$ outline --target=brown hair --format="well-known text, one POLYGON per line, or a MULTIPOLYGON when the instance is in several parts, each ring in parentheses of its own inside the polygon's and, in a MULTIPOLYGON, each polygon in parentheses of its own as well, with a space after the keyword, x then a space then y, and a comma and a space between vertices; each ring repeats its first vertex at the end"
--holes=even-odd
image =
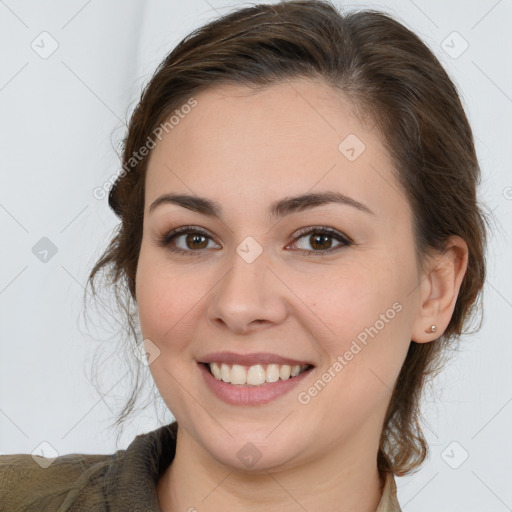
MULTIPOLYGON (((427 378, 436 375, 444 363, 442 357, 466 327, 480 298, 485 276, 486 218, 476 198, 476 186, 481 178, 471 130, 455 87, 436 57, 414 33, 385 13, 368 10, 341 14, 329 1, 297 0, 242 8, 214 20, 185 37, 162 62, 145 88, 131 118, 123 146, 123 170, 109 192, 109 205, 121 221, 109 245, 90 273, 89 280, 94 294, 94 279, 99 270, 104 270, 114 286, 117 301, 127 316, 129 331, 137 343, 135 279, 143 227, 145 173, 148 158, 134 158, 162 122, 194 95, 215 85, 240 84, 257 90, 293 78, 321 80, 333 87, 376 123, 395 164, 398 180, 413 209, 416 248, 420 263, 429 250, 443 251, 448 236, 459 235, 469 246, 469 261, 450 323, 442 336, 430 343, 411 343, 392 395, 383 426, 378 457, 379 470, 403 475, 419 468, 429 452, 420 424, 420 397, 427 378)), ((138 372, 136 384, 116 423, 120 425, 132 411, 140 379, 138 372)))

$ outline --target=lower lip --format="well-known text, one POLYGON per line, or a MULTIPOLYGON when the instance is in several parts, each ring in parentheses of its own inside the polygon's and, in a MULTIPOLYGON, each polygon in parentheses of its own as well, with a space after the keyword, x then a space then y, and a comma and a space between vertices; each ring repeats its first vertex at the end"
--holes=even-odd
POLYGON ((232 405, 259 405, 267 403, 285 394, 294 388, 305 378, 311 373, 312 368, 309 369, 295 377, 288 379, 284 381, 280 379, 278 381, 255 386, 245 385, 234 385, 215 378, 210 372, 205 364, 199 363, 200 370, 209 389, 220 399, 232 405))

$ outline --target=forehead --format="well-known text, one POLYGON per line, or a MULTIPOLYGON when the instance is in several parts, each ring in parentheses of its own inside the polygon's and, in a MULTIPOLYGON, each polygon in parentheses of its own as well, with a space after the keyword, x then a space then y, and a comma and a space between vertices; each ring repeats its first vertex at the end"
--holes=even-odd
POLYGON ((146 181, 146 212, 151 202, 159 195, 168 192, 180 192, 208 197, 223 202, 245 203, 247 207, 258 204, 262 207, 273 199, 316 191, 335 190, 375 205, 377 210, 397 204, 397 196, 403 196, 395 177, 391 160, 376 129, 359 118, 350 102, 330 86, 322 82, 295 80, 256 91, 241 85, 223 85, 202 92, 194 97, 198 104, 165 134, 152 151, 148 165, 146 181))

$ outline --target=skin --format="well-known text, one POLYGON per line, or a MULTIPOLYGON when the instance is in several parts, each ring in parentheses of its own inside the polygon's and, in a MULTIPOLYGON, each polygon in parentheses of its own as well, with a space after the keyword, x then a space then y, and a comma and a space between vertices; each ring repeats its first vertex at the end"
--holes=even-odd
MULTIPOLYGON (((325 83, 296 80, 256 92, 239 85, 223 85, 197 95, 198 105, 153 148, 147 169, 143 236, 136 279, 136 291, 142 335, 161 351, 150 367, 156 386, 179 425, 176 457, 159 481, 157 490, 162 511, 268 510, 348 511, 375 512, 382 492, 376 461, 380 434, 392 390, 412 340, 418 343, 430 342, 440 336, 450 320, 467 263, 467 245, 458 237, 451 238, 445 254, 434 254, 421 269, 415 257, 411 208, 394 175, 393 165, 376 129, 358 118, 348 102, 325 83), (267 404, 255 406, 231 406, 215 397, 205 384, 197 363, 205 353, 226 350, 239 353, 268 352, 312 362, 316 368, 297 388, 267 404), (266 210, 272 201, 305 193, 337 191, 365 204, 373 213, 334 203, 271 220, 266 210), (308 404, 299 403, 298 394, 309 389, 350 347, 353 340, 397 302, 403 307, 308 404), (158 245, 158 239, 176 227, 190 225, 204 229, 212 236, 200 245, 201 254, 178 254, 158 245), (149 212, 149 205, 160 195, 171 192, 197 195, 217 201, 224 209, 221 221, 170 203, 149 212), (333 237, 319 247, 311 235, 295 236, 300 227, 331 227, 355 241, 353 245, 343 246, 333 237), (355 134, 367 147, 355 161, 349 161, 337 147, 349 134, 355 134), (235 250, 250 235, 264 250, 250 265, 235 250), (236 455, 248 441, 255 445, 262 457, 249 469, 236 455), (437 325, 437 333, 425 333, 432 323, 437 325)), ((191 251, 198 246, 182 235, 169 246, 191 251)))

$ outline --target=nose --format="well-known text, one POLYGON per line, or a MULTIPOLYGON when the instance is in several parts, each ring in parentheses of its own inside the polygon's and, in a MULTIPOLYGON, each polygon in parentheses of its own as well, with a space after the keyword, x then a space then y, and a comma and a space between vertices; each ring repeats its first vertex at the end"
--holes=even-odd
POLYGON ((283 322, 288 313, 286 293, 288 289, 272 270, 264 252, 253 261, 249 263, 234 250, 230 263, 230 267, 210 295, 209 316, 210 322, 238 334, 246 333, 258 328, 266 327, 283 322))

